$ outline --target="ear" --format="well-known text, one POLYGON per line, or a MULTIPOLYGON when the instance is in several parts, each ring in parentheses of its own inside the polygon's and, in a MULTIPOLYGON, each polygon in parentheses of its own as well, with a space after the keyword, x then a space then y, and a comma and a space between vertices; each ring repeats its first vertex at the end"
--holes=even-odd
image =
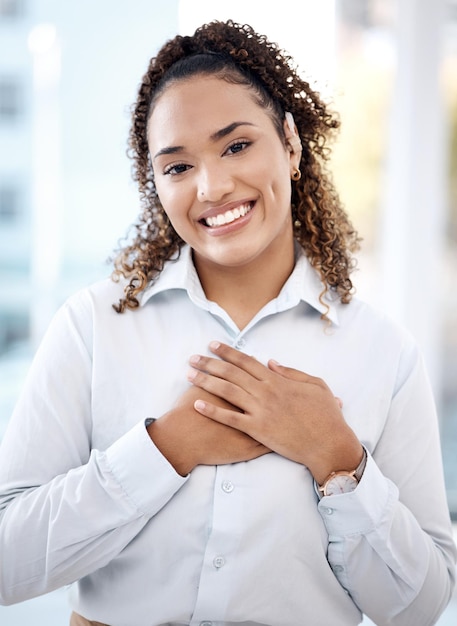
POLYGON ((286 112, 283 124, 286 142, 286 146, 290 154, 291 169, 298 169, 300 162, 302 151, 301 141, 292 115, 290 112, 286 112))

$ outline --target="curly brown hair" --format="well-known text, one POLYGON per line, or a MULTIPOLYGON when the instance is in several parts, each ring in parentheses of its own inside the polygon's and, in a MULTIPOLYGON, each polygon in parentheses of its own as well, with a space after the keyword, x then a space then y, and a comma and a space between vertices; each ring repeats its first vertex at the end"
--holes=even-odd
POLYGON ((303 248, 312 266, 318 271, 324 286, 321 299, 329 290, 335 292, 343 304, 350 301, 353 289, 350 274, 356 264, 351 254, 358 249, 359 239, 342 206, 326 167, 330 152, 328 142, 339 126, 339 119, 330 112, 318 93, 298 74, 290 56, 264 36, 256 33, 251 26, 228 22, 213 21, 198 28, 192 36, 177 36, 165 43, 150 63, 141 83, 132 113, 132 124, 129 137, 129 155, 133 160, 133 178, 138 184, 142 208, 138 222, 133 225, 134 238, 118 250, 112 279, 117 280, 122 276, 129 281, 124 290, 124 297, 113 307, 119 313, 139 306, 138 296, 161 272, 166 261, 178 255, 184 242, 175 231, 162 207, 157 194, 147 140, 148 120, 156 100, 171 83, 197 75, 212 74, 230 82, 248 86, 258 102, 270 115, 280 136, 284 139, 283 122, 286 111, 292 112, 302 144, 300 167, 301 179, 293 183, 291 202, 295 238, 303 248))

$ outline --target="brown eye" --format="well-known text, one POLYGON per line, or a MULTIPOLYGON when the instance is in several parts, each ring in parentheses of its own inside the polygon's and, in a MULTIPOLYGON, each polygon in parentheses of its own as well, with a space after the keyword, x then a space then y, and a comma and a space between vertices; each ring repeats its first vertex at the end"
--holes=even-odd
POLYGON ((165 169, 163 173, 165 175, 169 175, 173 176, 178 175, 185 172, 186 171, 191 168, 191 166, 186 164, 176 164, 170 166, 166 168, 165 169))
POLYGON ((232 154, 236 154, 243 151, 250 145, 251 145, 251 142, 245 141, 236 141, 228 147, 227 152, 227 153, 232 154))

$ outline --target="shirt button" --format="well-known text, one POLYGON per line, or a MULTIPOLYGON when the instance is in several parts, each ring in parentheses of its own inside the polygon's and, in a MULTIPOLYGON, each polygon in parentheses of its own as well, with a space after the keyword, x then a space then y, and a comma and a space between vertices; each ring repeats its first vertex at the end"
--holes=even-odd
POLYGON ((328 515, 332 515, 333 513, 333 509, 331 508, 327 508, 326 507, 325 512, 328 515))
POLYGON ((340 573, 344 571, 344 567, 340 565, 336 565, 333 567, 333 571, 336 573, 340 573))
POLYGON ((235 348, 238 349, 243 348, 246 344, 246 340, 242 338, 240 338, 236 341, 235 346, 235 348))
POLYGON ((224 480, 221 485, 222 490, 226 493, 230 493, 234 490, 234 486, 232 482, 228 480, 224 480))
POLYGON ((210 621, 202 621, 200 624, 200 626, 212 626, 212 622, 210 621))
POLYGON ((218 556, 213 559, 213 564, 216 569, 222 568, 225 564, 225 558, 222 556, 218 556))

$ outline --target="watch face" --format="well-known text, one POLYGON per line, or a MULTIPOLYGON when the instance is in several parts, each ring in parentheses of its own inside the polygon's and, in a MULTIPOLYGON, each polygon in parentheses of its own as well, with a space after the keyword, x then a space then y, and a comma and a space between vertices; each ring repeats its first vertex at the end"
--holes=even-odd
POLYGON ((347 493, 354 491, 358 484, 357 479, 350 475, 346 474, 334 475, 325 486, 324 495, 336 495, 340 494, 347 493))

